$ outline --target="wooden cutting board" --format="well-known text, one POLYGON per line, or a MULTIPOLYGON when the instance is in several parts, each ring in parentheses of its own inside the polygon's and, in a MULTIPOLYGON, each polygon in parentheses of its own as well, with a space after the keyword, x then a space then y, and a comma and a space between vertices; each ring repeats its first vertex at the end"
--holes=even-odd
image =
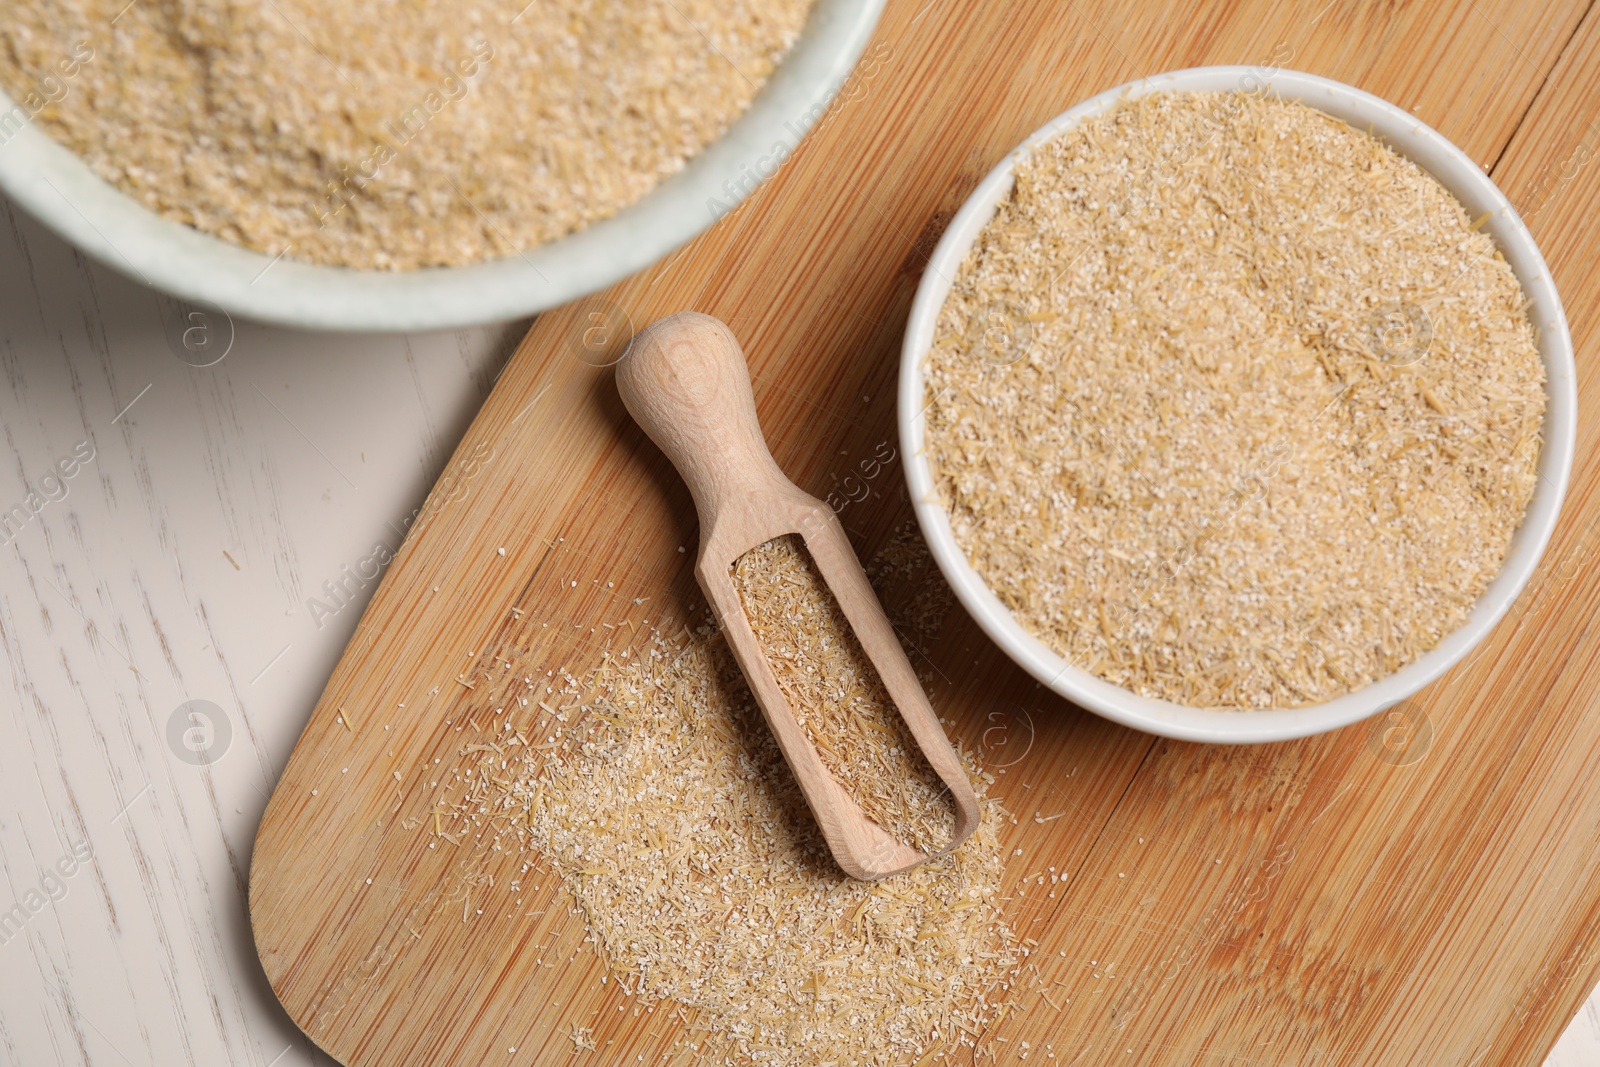
POLYGON ((865 477, 896 439, 892 388, 903 324, 924 261, 952 213, 986 170, 1036 125, 1086 96, 1140 75, 1205 63, 1282 64, 1345 80, 1413 109, 1487 166, 1529 219, 1564 294, 1578 348, 1583 414, 1573 486, 1547 559, 1506 622, 1458 669, 1387 718, 1300 742, 1237 749, 1171 742, 1115 727, 1040 690, 957 611, 934 648, 936 706, 1001 775, 996 790, 1018 821, 1006 827, 1008 920, 1035 941, 1039 981, 982 1044, 985 1059, 1079 1064, 1535 1065, 1600 976, 1600 569, 1595 428, 1600 215, 1600 15, 1585 3, 1208 2, 1165 13, 1135 0, 892 0, 867 58, 820 127, 757 193, 684 252, 598 297, 543 316, 510 362, 389 570, 312 715, 259 828, 249 906, 266 975, 291 1016, 337 1060, 362 1067, 660 1062, 682 1034, 663 1012, 635 1014, 545 877, 514 917, 475 908, 475 871, 507 878, 520 860, 481 849, 429 847, 429 779, 461 762, 459 732, 503 661, 590 666, 640 620, 689 611, 695 522, 687 491, 622 410, 609 371, 584 361, 586 329, 691 308, 728 320, 749 352, 761 418, 780 464, 808 493, 852 500, 843 516, 864 559, 909 517, 899 466, 865 477), (596 1050, 576 1055, 572 1027, 592 1027, 596 1050))

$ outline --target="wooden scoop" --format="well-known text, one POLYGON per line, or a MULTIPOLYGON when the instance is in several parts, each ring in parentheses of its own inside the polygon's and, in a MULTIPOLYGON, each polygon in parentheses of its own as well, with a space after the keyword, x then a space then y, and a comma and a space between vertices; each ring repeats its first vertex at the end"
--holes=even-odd
POLYGON ((841 869, 857 879, 878 879, 901 873, 931 858, 895 838, 869 818, 827 771, 779 687, 773 668, 759 645, 730 577, 734 563, 749 550, 784 534, 798 534, 929 764, 950 790, 956 815, 953 837, 943 852, 957 847, 977 827, 980 812, 975 794, 832 509, 789 482, 772 458, 759 426, 746 360, 729 327, 714 317, 685 311, 656 321, 637 336, 615 370, 618 389, 629 411, 678 469, 693 494, 702 534, 694 573, 841 869))

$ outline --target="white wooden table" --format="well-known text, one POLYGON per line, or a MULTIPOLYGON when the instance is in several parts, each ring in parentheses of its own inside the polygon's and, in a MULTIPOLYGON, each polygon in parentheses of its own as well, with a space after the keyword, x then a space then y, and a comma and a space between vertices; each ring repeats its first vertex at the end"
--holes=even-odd
MULTIPOLYGON (((280 1010, 256 960, 244 898, 253 835, 272 786, 388 558, 527 324, 422 336, 296 334, 178 306, 83 258, 0 201, 0 543, 0 671, 5 672, 0 794, 0 1064, 156 1067, 327 1063, 280 1010)), ((1600 1066, 1600 993, 1570 1026, 1548 1067, 1600 1066)))

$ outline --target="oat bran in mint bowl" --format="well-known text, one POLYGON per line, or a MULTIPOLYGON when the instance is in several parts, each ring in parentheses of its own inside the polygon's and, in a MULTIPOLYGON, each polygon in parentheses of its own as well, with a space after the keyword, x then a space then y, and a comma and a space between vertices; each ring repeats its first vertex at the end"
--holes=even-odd
POLYGON ((984 631, 1033 678, 1078 705, 1134 728, 1177 739, 1231 743, 1282 741, 1344 727, 1404 701, 1461 659, 1505 615, 1537 564, 1557 519, 1575 448, 1576 382, 1570 334, 1550 271, 1514 207, 1471 159, 1411 114, 1361 90, 1311 74, 1233 66, 1182 70, 1118 87, 1085 101, 1043 126, 990 171, 948 226, 920 283, 904 340, 898 402, 907 478, 920 526, 947 580, 984 631))

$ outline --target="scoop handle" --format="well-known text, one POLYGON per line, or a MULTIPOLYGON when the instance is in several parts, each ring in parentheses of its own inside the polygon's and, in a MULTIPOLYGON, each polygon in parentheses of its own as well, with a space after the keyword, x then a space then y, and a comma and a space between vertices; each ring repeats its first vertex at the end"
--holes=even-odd
POLYGON ((738 510, 752 495, 790 486, 768 450, 758 421, 746 358, 731 330, 717 318, 696 312, 682 312, 655 321, 635 337, 616 370, 617 389, 630 413, 673 463, 689 487, 704 527, 712 527, 724 509, 738 510))

